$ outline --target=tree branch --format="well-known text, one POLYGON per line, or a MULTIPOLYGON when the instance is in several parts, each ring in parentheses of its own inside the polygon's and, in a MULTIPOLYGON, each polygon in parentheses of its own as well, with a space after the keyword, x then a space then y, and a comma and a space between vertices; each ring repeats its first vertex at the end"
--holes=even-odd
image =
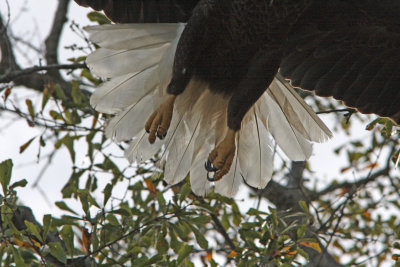
POLYGON ((64 80, 59 71, 61 69, 69 69, 71 70, 84 67, 84 65, 74 64, 58 64, 58 48, 63 27, 67 19, 68 3, 69 5, 70 0, 59 0, 59 2, 50 33, 46 40, 46 56, 47 66, 34 66, 23 70, 17 63, 10 37, 7 32, 7 28, 0 13, 0 44, 1 54, 0 71, 3 75, 0 76, 0 83, 8 82, 12 81, 17 86, 22 86, 36 91, 43 92, 45 85, 51 82, 59 84, 67 97, 70 97, 72 88, 70 83, 64 80), (45 69, 47 72, 43 74, 37 72, 45 69))
POLYGON ((332 184, 326 188, 322 190, 311 195, 311 199, 313 200, 317 200, 318 199, 322 196, 332 192, 338 189, 348 188, 350 189, 354 188, 358 188, 376 180, 378 178, 389 174, 389 170, 388 168, 384 168, 364 178, 354 182, 345 182, 337 184, 332 184))
POLYGON ((68 7, 70 0, 59 0, 59 2, 55 15, 50 33, 45 42, 46 48, 45 59, 46 57, 47 64, 58 64, 58 48, 62 32, 64 25, 67 21, 67 17, 68 7))
POLYGON ((24 69, 20 69, 13 71, 7 73, 3 75, 0 75, 0 83, 7 83, 20 78, 23 76, 29 75, 40 71, 51 71, 65 69, 72 70, 76 69, 87 68, 86 64, 51 64, 53 65, 41 66, 35 66, 28 68, 24 69))
POLYGON ((18 69, 19 69, 18 65, 17 65, 15 56, 13 52, 12 47, 7 31, 7 27, 4 23, 1 14, 0 15, 0 53, 1 51, 0 71, 3 73, 7 71, 18 69))

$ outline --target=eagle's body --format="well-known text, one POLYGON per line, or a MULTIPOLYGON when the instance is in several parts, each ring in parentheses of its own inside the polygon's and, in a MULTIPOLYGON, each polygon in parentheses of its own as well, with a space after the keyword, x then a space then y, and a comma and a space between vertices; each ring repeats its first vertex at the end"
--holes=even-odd
MULTIPOLYGON (((241 170, 240 174, 246 181, 246 173, 251 177, 266 174, 263 166, 255 175, 251 169, 251 162, 244 160, 252 153, 258 153, 257 164, 261 165, 262 161, 271 151, 263 155, 263 147, 270 145, 261 142, 262 130, 260 124, 272 135, 288 156, 294 160, 307 159, 311 153, 306 141, 322 141, 331 135, 326 128, 293 91, 274 79, 278 71, 295 86, 314 91, 321 96, 332 96, 365 113, 374 113, 400 121, 400 2, 391 0, 196 0, 75 0, 82 5, 88 5, 98 10, 103 10, 113 21, 121 23, 164 22, 172 23, 185 22, 186 26, 163 26, 159 24, 133 24, 130 32, 129 26, 92 28, 92 39, 106 49, 88 58, 88 64, 100 75, 116 79, 94 94, 92 103, 99 111, 117 113, 116 119, 110 122, 109 135, 121 140, 135 137, 140 132, 128 128, 124 122, 153 90, 160 89, 159 95, 168 93, 167 104, 161 104, 150 117, 146 124, 150 142, 155 142, 156 136, 163 139, 169 127, 166 143, 166 158, 173 159, 174 163, 167 163, 167 169, 173 168, 168 181, 176 182, 183 178, 171 164, 180 165, 183 157, 186 161, 182 173, 199 168, 194 162, 205 155, 204 150, 217 146, 209 156, 208 171, 220 172, 219 179, 228 172, 230 179, 237 176, 236 170, 241 170), (144 86, 144 95, 128 103, 128 97, 117 101, 117 93, 132 95, 132 91, 123 91, 121 85, 136 80, 132 87, 155 79, 159 81, 152 88, 144 86), (181 131, 185 132, 182 148, 171 148, 181 131), (244 132, 253 127, 257 133, 246 141, 244 132), (256 139, 258 150, 251 152, 249 139, 256 139), (127 62, 122 63, 112 59, 123 53, 127 62), (128 54, 131 58, 132 70, 128 71, 128 54), (167 55, 173 53, 175 58, 172 62, 167 55), (208 144, 193 144, 194 140, 208 144), (149 76, 141 75, 148 72, 154 73, 149 76), (176 155, 182 153, 177 163, 176 155), (182 124, 186 130, 179 130, 182 124), (208 131, 210 136, 203 133, 208 131)), ((202 183, 203 189, 196 191, 204 195, 206 182, 202 183)), ((266 182, 259 182, 256 187, 265 186, 266 182)), ((129 150, 137 151, 138 144, 129 150)), ((152 100, 159 105, 161 100, 152 100)))

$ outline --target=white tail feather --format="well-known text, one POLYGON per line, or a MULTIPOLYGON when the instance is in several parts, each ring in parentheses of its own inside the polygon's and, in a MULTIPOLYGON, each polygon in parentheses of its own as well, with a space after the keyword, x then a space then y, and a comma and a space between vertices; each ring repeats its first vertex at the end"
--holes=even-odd
POLYGON ((99 76, 109 78, 131 73, 135 73, 154 66, 159 63, 163 55, 169 51, 171 46, 169 42, 164 44, 157 45, 130 50, 116 50, 104 49, 102 48, 97 50, 88 56, 86 62, 92 72, 99 76), (130 59, 136 59, 131 61, 130 59))
POLYGON ((93 26, 85 27, 85 29, 90 35, 90 40, 103 48, 115 50, 129 50, 162 43, 169 43, 175 41, 177 36, 180 35, 181 27, 183 30, 184 24, 167 23, 157 24, 123 24, 111 25, 93 26))
POLYGON ((271 138, 269 134, 258 116, 257 112, 253 108, 253 114, 249 114, 250 120, 246 123, 245 121, 246 126, 240 131, 238 147, 237 147, 242 174, 247 184, 257 188, 263 188, 266 186, 272 175, 273 167, 273 152, 271 138))
POLYGON ((270 85, 269 92, 273 96, 275 101, 279 106, 290 122, 290 124, 300 132, 307 140, 315 142, 324 142, 333 136, 331 132, 327 127, 306 102, 298 95, 290 84, 281 78, 280 74, 278 74, 275 82, 270 85))
POLYGON ((245 116, 236 138, 236 152, 230 171, 219 182, 211 183, 207 180, 204 164, 211 150, 222 141, 227 131, 227 109, 229 98, 211 93, 206 83, 193 79, 175 102, 173 118, 165 140, 157 140, 155 144, 149 145, 144 127, 145 122, 152 112, 162 101, 166 95, 165 90, 171 78, 174 54, 180 35, 184 28, 183 24, 123 24, 87 27, 91 39, 102 47, 88 57, 87 63, 94 72, 100 76, 112 79, 101 86, 92 96, 91 103, 98 111, 115 114, 106 127, 106 135, 118 141, 133 140, 125 154, 129 161, 144 162, 162 148, 160 163, 166 168, 164 174, 166 182, 174 184, 181 181, 189 172, 193 193, 200 195, 207 195, 214 185, 215 192, 228 196, 235 194, 243 180, 253 187, 264 188, 271 178, 273 169, 273 138, 291 160, 304 160, 310 157, 312 150, 311 141, 324 141, 332 135, 323 123, 291 87, 280 81, 275 79, 270 87, 245 116))
POLYGON ((91 96, 90 103, 95 109, 101 112, 114 114, 121 111, 135 103, 137 103, 140 99, 146 95, 158 85, 157 79, 153 78, 157 72, 157 68, 153 66, 140 72, 133 74, 129 74, 113 78, 109 81, 102 84, 91 96))

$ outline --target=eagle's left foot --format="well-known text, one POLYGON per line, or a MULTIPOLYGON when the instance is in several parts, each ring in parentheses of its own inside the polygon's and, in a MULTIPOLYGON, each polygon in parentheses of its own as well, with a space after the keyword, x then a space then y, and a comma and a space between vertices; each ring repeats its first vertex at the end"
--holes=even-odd
POLYGON ((219 180, 228 173, 231 167, 234 158, 236 147, 235 142, 235 138, 236 132, 229 129, 224 139, 209 155, 207 162, 205 163, 205 167, 208 172, 207 174, 207 178, 210 182, 214 182, 219 180), (209 173, 214 173, 213 177, 210 177, 209 173))
POLYGON ((158 109, 154 111, 147 121, 145 125, 145 129, 149 134, 148 140, 152 144, 155 142, 156 138, 163 139, 166 135, 172 119, 174 100, 175 102, 176 96, 174 95, 169 95, 164 103, 160 105, 158 109))

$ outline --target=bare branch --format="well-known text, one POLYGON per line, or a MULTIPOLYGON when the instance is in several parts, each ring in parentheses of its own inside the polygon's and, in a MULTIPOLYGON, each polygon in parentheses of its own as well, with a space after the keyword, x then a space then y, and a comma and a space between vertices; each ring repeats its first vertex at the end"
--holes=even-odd
POLYGON ((323 111, 315 112, 318 114, 325 114, 334 113, 345 112, 349 114, 355 113, 356 111, 355 109, 351 108, 345 108, 343 109, 335 109, 323 111))
POLYGON ((58 64, 58 48, 62 31, 64 25, 67 21, 67 14, 68 10, 69 0, 59 0, 59 2, 55 15, 51 31, 45 42, 46 48, 46 52, 45 57, 48 64, 58 64))
MULTIPOLYGON (((0 73, 5 75, 0 76, 1 82, 8 82, 13 81, 16 86, 23 86, 37 91, 42 92, 46 85, 50 82, 58 83, 68 97, 71 95, 71 84, 65 81, 61 76, 58 69, 74 69, 72 65, 61 65, 57 64, 57 51, 48 51, 49 55, 46 58, 50 65, 45 67, 34 67, 24 70, 17 64, 15 55, 12 47, 13 47, 1 14, 0 15, 0 46, 1 52, 0 73), (47 70, 46 74, 36 73, 40 70, 47 70), (61 67, 55 67, 57 66, 63 66, 61 67)), ((70 0, 60 0, 60 2, 51 33, 47 39, 46 43, 48 49, 55 49, 57 50, 60 36, 62 27, 66 20, 66 13, 69 1, 70 0), (58 29, 59 33, 55 33, 58 29)), ((76 64, 75 68, 79 68, 76 64)))
POLYGON ((11 43, 7 33, 7 25, 4 24, 2 17, 0 13, 0 49, 1 55, 0 68, 0 72, 5 72, 10 70, 14 70, 19 68, 17 65, 15 56, 13 52, 11 43))
POLYGON ((389 171, 388 167, 378 171, 366 177, 355 182, 345 182, 337 184, 332 184, 318 193, 312 195, 312 200, 316 200, 322 196, 332 192, 338 189, 348 188, 350 189, 354 188, 358 188, 376 180, 377 178, 388 175, 389 171))
POLYGON ((41 66, 34 66, 29 68, 16 70, 5 74, 4 75, 0 75, 0 83, 7 83, 24 76, 41 71, 48 71, 66 69, 72 70, 76 69, 87 68, 85 64, 51 64, 53 65, 41 66))

